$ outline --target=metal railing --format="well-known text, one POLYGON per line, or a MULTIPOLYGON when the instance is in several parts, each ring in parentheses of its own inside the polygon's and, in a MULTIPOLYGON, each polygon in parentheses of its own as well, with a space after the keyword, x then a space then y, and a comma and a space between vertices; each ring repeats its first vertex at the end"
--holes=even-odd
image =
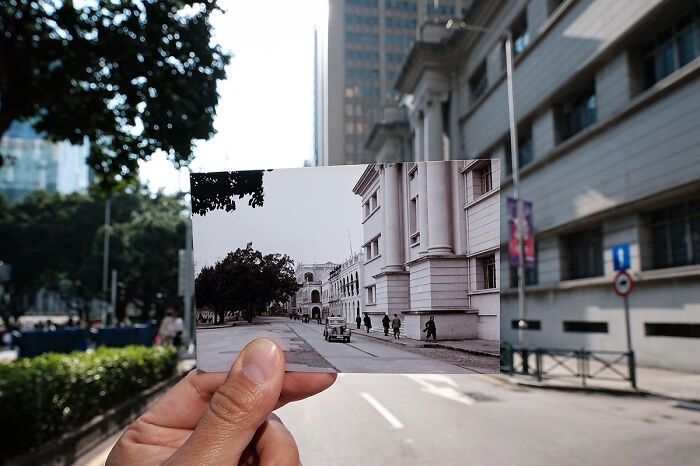
POLYGON ((531 348, 514 346, 506 343, 501 343, 501 371, 512 375, 516 374, 536 377, 538 381, 553 379, 580 378, 581 382, 584 387, 592 380, 629 382, 636 389, 636 380, 634 352, 607 351, 597 350, 575 349, 531 348))

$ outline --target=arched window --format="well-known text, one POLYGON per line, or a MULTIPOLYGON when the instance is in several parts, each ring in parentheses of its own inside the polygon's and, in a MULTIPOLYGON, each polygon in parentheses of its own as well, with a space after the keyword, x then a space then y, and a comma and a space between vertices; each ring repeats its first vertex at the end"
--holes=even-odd
POLYGON ((308 272, 306 273, 305 273, 304 277, 306 281, 314 281, 314 276, 312 272, 308 272))
POLYGON ((314 303, 320 303, 320 292, 317 290, 313 290, 311 293, 311 302, 314 303))
POLYGON ((359 273, 355 272, 355 278, 356 294, 359 295, 359 279, 358 274, 359 273))

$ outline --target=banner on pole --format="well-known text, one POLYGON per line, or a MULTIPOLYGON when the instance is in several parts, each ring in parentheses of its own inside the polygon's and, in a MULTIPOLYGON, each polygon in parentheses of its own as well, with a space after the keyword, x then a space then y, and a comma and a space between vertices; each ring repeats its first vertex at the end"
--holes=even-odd
POLYGON ((525 266, 532 269, 536 265, 535 252, 535 247, 533 221, 532 210, 533 212, 533 206, 532 202, 526 201, 522 201, 522 211, 523 221, 518 223, 517 208, 517 199, 507 198, 507 206, 510 232, 509 251, 510 262, 511 266, 516 267, 520 265, 519 235, 524 238, 524 244, 525 266), (520 223, 524 229, 522 235, 518 230, 520 223))

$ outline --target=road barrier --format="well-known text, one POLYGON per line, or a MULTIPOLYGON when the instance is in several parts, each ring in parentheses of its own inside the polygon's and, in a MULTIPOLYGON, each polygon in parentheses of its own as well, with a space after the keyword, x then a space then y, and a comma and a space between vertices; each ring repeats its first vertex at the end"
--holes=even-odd
POLYGON ((574 349, 530 348, 501 343, 501 371, 512 375, 516 374, 534 376, 539 381, 551 379, 579 378, 585 388, 589 380, 623 381, 630 383, 632 387, 636 389, 636 381, 634 352, 607 351, 597 350, 574 349))

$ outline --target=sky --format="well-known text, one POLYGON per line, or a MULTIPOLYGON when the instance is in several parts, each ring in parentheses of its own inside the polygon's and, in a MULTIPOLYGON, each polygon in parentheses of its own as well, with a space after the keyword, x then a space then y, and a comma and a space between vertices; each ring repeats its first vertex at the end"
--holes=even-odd
POLYGON ((212 265, 237 248, 244 248, 248 242, 253 242, 253 247, 263 253, 280 253, 289 255, 297 263, 307 263, 342 262, 360 250, 362 238, 362 215, 361 198, 351 191, 367 166, 363 165, 343 166, 284 169, 265 172, 263 177, 264 203, 262 207, 250 208, 247 203, 247 197, 236 202, 236 210, 232 212, 218 210, 210 212, 204 216, 196 215, 192 216, 195 274, 205 266, 212 265))
MULTIPOLYGON (((299 2, 284 0, 223 0, 219 3, 225 10, 225 14, 212 17, 215 41, 233 56, 227 70, 227 80, 219 82, 220 99, 215 121, 216 135, 209 141, 198 143, 195 149, 195 159, 190 168, 195 172, 299 167, 312 158, 314 143, 313 113, 314 53, 314 23, 325 21, 325 0, 306 0, 299 2)), ((141 163, 140 170, 141 178, 154 192, 161 188, 166 192, 189 191, 189 178, 185 169, 178 173, 163 155, 154 155, 150 162, 141 163)))

